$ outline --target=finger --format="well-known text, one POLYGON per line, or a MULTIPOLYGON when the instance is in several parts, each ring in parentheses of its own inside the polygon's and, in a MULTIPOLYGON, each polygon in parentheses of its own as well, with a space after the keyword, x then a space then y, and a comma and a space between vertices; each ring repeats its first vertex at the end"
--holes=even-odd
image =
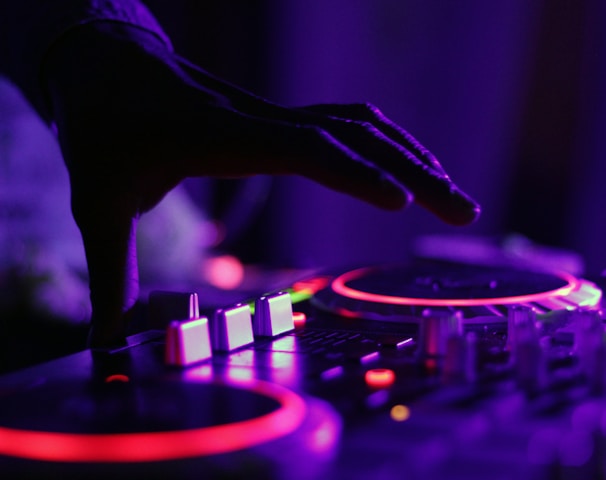
POLYGON ((135 202, 121 194, 105 189, 83 180, 78 176, 72 174, 72 210, 83 239, 87 262, 91 294, 92 314, 89 344, 90 348, 106 348, 125 344, 126 321, 138 297, 138 283, 135 234, 136 223, 135 202))
MULTIPOLYGON (((381 198, 385 198, 386 193, 378 196, 361 191, 365 182, 360 181, 359 172, 360 164, 364 164, 366 172, 373 163, 375 172, 368 177, 366 184, 382 173, 383 193, 394 178, 406 192, 407 205, 413 196, 416 202, 429 210, 448 223, 456 225, 466 225, 476 220, 480 212, 478 204, 453 184, 438 162, 410 136, 406 136, 385 120, 381 125, 398 138, 405 138, 407 143, 412 145, 419 156, 414 155, 410 150, 386 135, 371 123, 346 120, 287 109, 280 107, 261 104, 257 109, 261 115, 271 114, 272 118, 242 115, 253 119, 253 125, 261 130, 246 128, 236 131, 233 123, 225 123, 222 132, 237 133, 236 137, 223 142, 223 148, 227 150, 229 145, 239 147, 241 153, 248 147, 250 156, 254 152, 261 153, 268 148, 274 150, 273 161, 279 161, 279 156, 292 156, 294 147, 301 149, 301 153, 306 152, 307 163, 299 163, 299 171, 307 170, 305 175, 339 191, 344 191, 375 204, 381 198), (330 143, 340 153, 346 151, 347 165, 336 161, 335 155, 329 155, 334 165, 339 165, 341 172, 328 172, 326 168, 318 168, 317 157, 308 148, 317 148, 318 143, 323 144, 325 151, 330 143), (300 144, 297 139, 304 138, 307 134, 291 137, 296 129, 304 130, 306 124, 310 130, 316 129, 328 134, 329 141, 317 142, 314 136, 300 144), (270 139, 264 143, 261 138, 270 139), (338 179, 331 175, 337 173, 338 179), (343 168, 352 169, 351 173, 343 168)), ((252 159, 253 164, 262 164, 265 159, 259 157, 252 159)), ((397 208, 395 203, 386 204, 383 200, 383 208, 397 208)), ((266 168, 265 173, 281 173, 274 168, 266 168)), ((213 136, 219 138, 223 133, 217 132, 213 136)))
POLYGON ((463 225, 468 224, 476 220, 480 212, 480 206, 460 189, 445 175, 428 165, 399 144, 386 136, 372 124, 340 120, 324 121, 322 127, 342 144, 353 150, 362 157, 370 160, 381 169, 391 175, 411 192, 418 204, 429 210, 448 223, 455 225, 463 225))
MULTIPOLYGON (((395 179, 403 190, 407 190, 406 197, 408 202, 413 194, 417 202, 447 222, 455 225, 472 223, 478 216, 481 208, 473 200, 453 184, 435 158, 410 135, 385 117, 376 109, 366 109, 358 107, 343 108, 336 113, 347 113, 356 116, 369 116, 385 130, 387 135, 370 122, 344 120, 328 115, 302 109, 289 109, 272 104, 217 79, 188 64, 186 68, 202 86, 218 91, 231 100, 232 104, 248 114, 261 124, 262 119, 276 124, 307 125, 327 133, 332 142, 320 142, 325 145, 333 143, 342 152, 347 149, 350 169, 351 161, 355 157, 358 169, 362 158, 367 168, 374 163, 376 172, 383 172, 381 177, 389 179, 383 184, 388 185, 395 179)), ((325 184, 330 176, 325 167, 319 169, 312 152, 307 152, 308 163, 299 163, 299 170, 310 170, 306 175, 325 184)), ((343 169, 339 174, 343 182, 348 181, 348 187, 356 191, 354 195, 360 198, 369 197, 361 192, 359 186, 350 185, 352 177, 357 179, 357 173, 351 172, 351 176, 343 169)), ((334 178, 328 186, 343 192, 343 185, 334 178)), ((279 137, 290 143, 289 131, 279 137)), ((288 154, 289 150, 287 146, 276 150, 288 154)), ((313 142, 299 146, 303 148, 317 144, 313 142)), ((377 196, 370 202, 377 204, 377 196)), ((250 141, 251 147, 255 146, 256 141, 250 141)), ((296 139, 292 145, 297 145, 296 139)), ((316 107, 320 109, 329 107, 316 107)))
POLYGON ((447 177, 447 174, 434 155, 425 148, 409 133, 386 117, 377 107, 371 104, 321 104, 309 106, 301 109, 290 109, 271 103, 229 83, 215 77, 184 59, 179 59, 180 65, 203 87, 220 93, 230 100, 231 105, 239 111, 247 114, 283 122, 299 124, 324 124, 324 117, 370 123, 382 132, 386 137, 408 149, 424 163, 447 177))
POLYGON ((374 105, 366 103, 359 103, 357 104, 321 104, 308 106, 302 109, 305 111, 316 113, 344 120, 354 120, 360 122, 366 122, 371 124, 384 134, 388 138, 401 145, 415 155, 424 163, 440 172, 442 175, 447 176, 447 174, 435 156, 428 150, 409 133, 397 124, 388 118, 374 105))
POLYGON ((298 164, 298 173, 318 182, 334 190, 346 193, 385 209, 393 210, 400 209, 412 203, 414 197, 409 190, 390 175, 373 164, 369 162, 325 131, 311 127, 304 127, 299 135, 300 148, 307 154, 298 164))
POLYGON ((248 116, 232 110, 218 109, 212 116, 210 125, 204 117, 198 121, 191 116, 182 126, 186 131, 183 135, 182 146, 192 139, 197 141, 186 146, 185 162, 182 168, 183 176, 241 176, 257 174, 295 174, 302 175, 334 190, 345 193, 385 209, 401 209, 412 201, 412 197, 405 187, 390 175, 365 159, 319 127, 300 125, 248 116))

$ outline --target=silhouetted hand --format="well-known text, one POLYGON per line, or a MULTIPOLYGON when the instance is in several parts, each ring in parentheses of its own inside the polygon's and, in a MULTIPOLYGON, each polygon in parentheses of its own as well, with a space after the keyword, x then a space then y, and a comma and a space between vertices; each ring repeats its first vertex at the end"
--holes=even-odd
POLYGON ((138 217, 156 205, 163 196, 188 176, 238 177, 256 174, 297 174, 385 209, 400 209, 414 201, 449 223, 461 225, 473 222, 479 214, 479 206, 453 184, 435 158, 402 129, 369 105, 320 105, 303 108, 285 108, 255 96, 210 75, 170 51, 151 33, 126 25, 102 22, 74 28, 52 49, 45 65, 44 82, 65 161, 70 174, 72 211, 83 237, 89 270, 93 315, 90 341, 92 346, 110 346, 124 341, 124 327, 138 294, 135 230, 138 217))

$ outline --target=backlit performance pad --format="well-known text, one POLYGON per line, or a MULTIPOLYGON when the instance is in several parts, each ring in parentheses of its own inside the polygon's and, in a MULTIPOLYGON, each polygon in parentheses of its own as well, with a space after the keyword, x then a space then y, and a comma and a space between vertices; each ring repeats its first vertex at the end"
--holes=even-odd
POLYGON ((403 478, 430 480, 449 478, 475 480, 500 477, 530 480, 556 471, 560 478, 600 478, 606 465, 595 456, 583 457, 578 445, 592 445, 606 423, 606 376, 597 362, 604 346, 599 342, 601 290, 592 282, 562 273, 539 272, 513 268, 422 262, 373 267, 305 279, 288 287, 295 309, 307 318, 293 330, 271 337, 255 336, 254 342, 227 352, 214 351, 211 358, 181 369, 165 365, 165 331, 147 330, 131 338, 128 347, 106 352, 85 351, 19 372, 0 376, 0 472, 37 478, 59 477, 134 478, 264 478, 280 480, 403 478), (426 347, 420 335, 428 311, 460 312, 464 327, 453 344, 437 322, 426 347), (521 306, 539 315, 535 335, 511 337, 507 329, 508 308, 521 306), (587 469, 581 477, 563 476, 571 468, 587 469), (582 466, 570 467, 571 458, 582 466))

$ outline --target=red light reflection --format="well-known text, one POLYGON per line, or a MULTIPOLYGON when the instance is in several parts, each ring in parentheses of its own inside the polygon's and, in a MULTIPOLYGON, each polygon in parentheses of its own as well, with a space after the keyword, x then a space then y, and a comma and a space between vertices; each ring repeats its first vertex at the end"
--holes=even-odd
POLYGON ((121 374, 113 374, 105 378, 105 383, 118 382, 120 382, 125 383, 130 381, 130 379, 127 375, 121 374))

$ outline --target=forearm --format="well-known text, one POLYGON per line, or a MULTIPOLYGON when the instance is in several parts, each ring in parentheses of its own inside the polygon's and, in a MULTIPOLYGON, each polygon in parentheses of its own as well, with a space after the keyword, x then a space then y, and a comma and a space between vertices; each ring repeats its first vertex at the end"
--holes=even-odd
POLYGON ((4 0, 0 4, 0 72, 10 78, 20 89, 45 120, 50 121, 43 86, 40 80, 46 57, 54 45, 73 28, 93 22, 106 21, 125 23, 151 31, 170 47, 170 41, 152 15, 138 0, 4 0))

